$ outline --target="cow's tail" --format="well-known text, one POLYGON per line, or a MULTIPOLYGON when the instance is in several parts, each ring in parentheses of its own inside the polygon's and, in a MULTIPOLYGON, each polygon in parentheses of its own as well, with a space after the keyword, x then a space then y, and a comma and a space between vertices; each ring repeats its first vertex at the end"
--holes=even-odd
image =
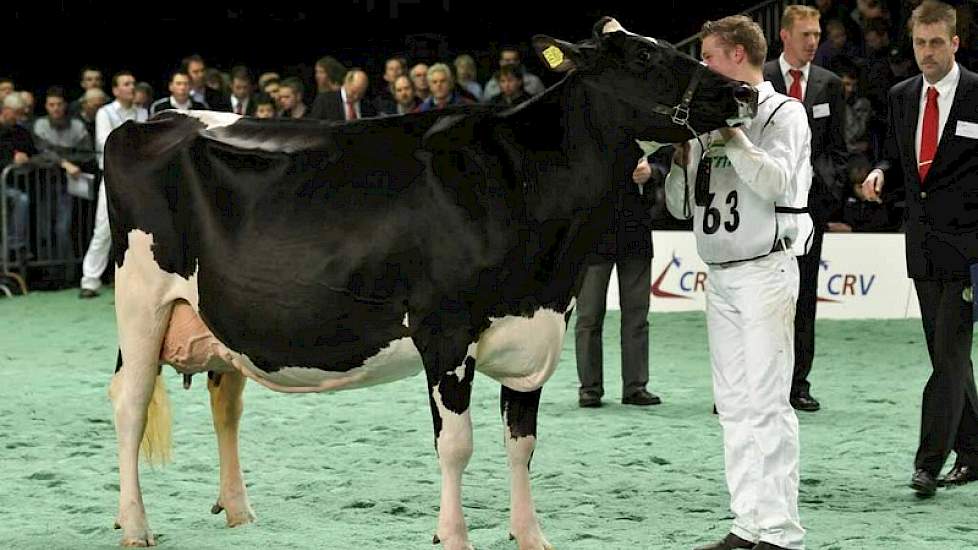
MULTIPOLYGON (((144 459, 151 465, 163 465, 171 461, 172 441, 172 425, 170 401, 166 389, 162 372, 156 376, 153 392, 148 407, 146 424, 140 449, 144 459)), ((114 402, 117 396, 120 377, 116 374, 113 378, 110 388, 110 397, 114 402)))

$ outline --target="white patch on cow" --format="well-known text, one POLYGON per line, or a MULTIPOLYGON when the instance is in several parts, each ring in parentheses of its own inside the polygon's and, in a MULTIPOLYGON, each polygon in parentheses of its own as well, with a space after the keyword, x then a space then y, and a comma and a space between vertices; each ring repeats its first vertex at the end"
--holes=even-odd
POLYGON ((454 371, 454 373, 459 382, 463 382, 465 379, 465 373, 466 367, 464 363, 458 367, 454 371))
POLYGON ((206 129, 210 130, 216 128, 230 126, 239 120, 243 116, 234 113, 210 111, 206 110, 188 110, 181 113, 191 117, 196 118, 206 125, 206 129))
POLYGON ((490 319, 490 326, 481 335, 478 344, 476 359, 476 369, 514 390, 527 392, 540 388, 552 375, 558 363, 566 327, 565 312, 540 308, 531 317, 511 316, 490 319))
POLYGON ((473 452, 473 442, 470 409, 457 413, 453 412, 446 407, 438 386, 432 389, 432 398, 442 422, 441 430, 437 438, 437 448, 442 477, 442 492, 437 534, 445 548, 472 550, 469 543, 461 501, 462 475, 473 452))

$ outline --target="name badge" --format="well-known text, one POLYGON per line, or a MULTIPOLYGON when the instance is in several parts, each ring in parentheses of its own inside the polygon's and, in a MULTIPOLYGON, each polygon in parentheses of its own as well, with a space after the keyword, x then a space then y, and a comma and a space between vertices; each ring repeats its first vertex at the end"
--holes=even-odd
POLYGON ((816 119, 822 118, 830 116, 830 105, 827 103, 823 103, 821 104, 817 104, 813 106, 813 118, 816 119))
POLYGON ((960 120, 957 122, 956 135, 959 136, 974 139, 978 139, 978 123, 977 123, 960 120))

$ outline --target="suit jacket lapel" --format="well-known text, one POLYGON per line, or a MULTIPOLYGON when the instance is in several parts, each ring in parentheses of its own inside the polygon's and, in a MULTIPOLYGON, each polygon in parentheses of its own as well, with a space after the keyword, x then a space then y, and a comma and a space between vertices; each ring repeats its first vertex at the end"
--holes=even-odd
POLYGON ((914 180, 919 183, 918 161, 915 141, 918 122, 920 111, 920 96, 922 88, 923 76, 918 76, 913 85, 909 87, 908 95, 904 97, 906 113, 906 117, 901 132, 905 149, 909 153, 904 155, 905 161, 905 170, 914 175, 914 180))
POLYGON ((943 132, 940 138, 934 159, 932 169, 937 169, 940 165, 939 160, 945 155, 944 151, 948 148, 953 136, 956 131, 957 121, 961 115, 962 105, 969 105, 971 100, 970 93, 973 88, 973 83, 963 67, 960 67, 961 72, 959 81, 943 132))
POLYGON ((805 90, 803 103, 810 114, 817 99, 820 98, 827 82, 814 72, 816 71, 810 69, 809 76, 809 80, 805 90))
POLYGON ((780 93, 786 94, 787 90, 783 74, 782 74, 779 62, 775 59, 774 64, 774 70, 770 74, 770 80, 775 90, 780 93))

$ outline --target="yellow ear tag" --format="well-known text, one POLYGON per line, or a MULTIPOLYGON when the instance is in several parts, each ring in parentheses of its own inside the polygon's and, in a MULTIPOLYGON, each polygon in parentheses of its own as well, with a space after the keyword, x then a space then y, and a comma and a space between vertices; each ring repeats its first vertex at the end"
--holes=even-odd
POLYGON ((543 51, 543 56, 548 63, 551 69, 555 69, 561 65, 564 61, 564 56, 562 51, 558 47, 551 45, 543 51))

